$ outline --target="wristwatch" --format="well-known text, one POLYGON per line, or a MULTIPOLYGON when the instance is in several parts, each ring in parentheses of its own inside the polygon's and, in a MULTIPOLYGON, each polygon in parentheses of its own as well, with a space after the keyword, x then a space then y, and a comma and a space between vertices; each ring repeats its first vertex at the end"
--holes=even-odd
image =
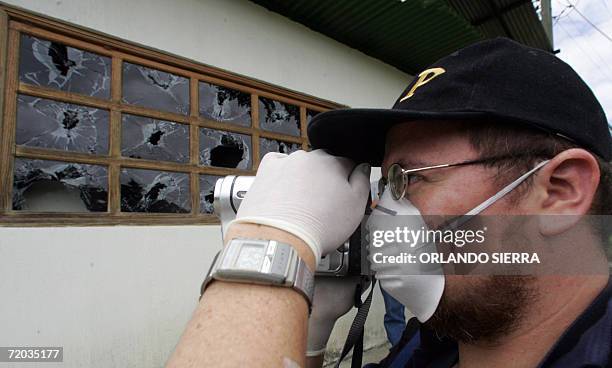
POLYGON ((200 294, 201 298, 207 286, 213 279, 232 282, 260 284, 294 288, 306 298, 310 311, 314 290, 314 275, 303 260, 298 256, 297 252, 291 245, 272 240, 249 239, 243 238, 234 238, 216 256, 201 287, 200 294))

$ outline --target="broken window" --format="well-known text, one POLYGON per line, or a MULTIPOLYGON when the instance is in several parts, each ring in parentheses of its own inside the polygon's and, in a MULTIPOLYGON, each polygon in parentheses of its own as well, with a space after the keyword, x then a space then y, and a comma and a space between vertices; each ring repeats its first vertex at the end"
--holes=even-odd
POLYGON ((99 224, 121 224, 125 222, 159 223, 160 213, 168 214, 162 218, 192 223, 212 221, 215 181, 225 175, 254 175, 262 157, 269 152, 291 153, 308 145, 305 126, 317 112, 340 106, 278 87, 131 44, 81 30, 73 30, 52 20, 38 17, 12 18, 5 37, 18 47, 6 48, 5 80, 11 81, 2 92, 8 104, 0 123, 11 145, 0 150, 0 166, 7 162, 13 171, 7 180, 0 180, 0 193, 8 193, 7 201, 0 200, 0 216, 14 223, 55 224, 66 221, 66 225, 89 224, 92 217, 82 214, 92 212, 99 224))
POLYGON ((283 141, 272 139, 260 138, 260 157, 262 158, 266 153, 273 152, 277 152, 282 153, 289 154, 296 151, 301 149, 302 147, 300 143, 283 142, 283 141))
POLYGON ((170 161, 182 163, 189 162, 189 125, 128 114, 122 114, 122 138, 121 152, 123 156, 133 158, 155 160, 170 161))
POLYGON ((200 213, 205 214, 214 214, 214 209, 213 205, 214 201, 214 190, 216 182, 219 179, 223 176, 213 175, 200 175, 199 181, 200 191, 200 213))
POLYGON ((187 213, 191 211, 190 188, 190 184, 189 174, 185 173, 167 172, 152 170, 141 169, 123 168, 120 175, 121 191, 121 211, 126 212, 173 213, 187 213))
POLYGON ((251 126, 251 96, 247 93, 229 88, 203 82, 199 82, 199 110, 200 116, 207 119, 239 125, 247 127, 251 126))
POLYGON ((189 113, 189 79, 184 77, 128 62, 123 62, 122 85, 123 83, 122 101, 127 103, 155 109, 168 112, 176 113, 185 115, 189 113))
POLYGON ((17 114, 16 141, 18 145, 95 154, 104 154, 108 153, 109 137, 109 112, 105 110, 24 95, 18 95, 17 102, 18 107, 17 114))
POLYGON ((243 134, 221 131, 205 128, 200 128, 200 140, 199 144, 200 156, 200 164, 207 166, 211 166, 244 169, 249 169, 252 167, 251 156, 252 149, 251 142, 251 136, 243 134))
POLYGON ((110 58, 67 46, 61 43, 46 40, 27 35, 22 33, 20 43, 19 70, 19 80, 24 83, 106 99, 110 98, 110 73, 111 63, 110 58))
POLYGON ((107 212, 108 194, 108 181, 107 168, 103 166, 36 159, 16 158, 14 164, 14 175, 12 199, 13 210, 20 210, 54 212, 107 212))
POLYGON ((299 107, 291 104, 281 102, 271 99, 263 97, 259 97, 259 119, 260 127, 265 130, 280 133, 296 136, 300 136, 301 129, 300 126, 300 120, 299 107))

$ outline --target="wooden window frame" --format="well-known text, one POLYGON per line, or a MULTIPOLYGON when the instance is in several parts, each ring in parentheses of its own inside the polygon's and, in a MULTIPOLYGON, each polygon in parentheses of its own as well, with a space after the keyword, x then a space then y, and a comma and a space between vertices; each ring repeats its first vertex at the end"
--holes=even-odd
POLYGON ((160 225, 219 224, 217 216, 200 213, 199 175, 254 175, 260 160, 259 153, 260 137, 301 144, 303 149, 309 149, 306 133, 307 109, 320 112, 345 106, 289 90, 179 57, 147 48, 122 40, 8 6, 0 4, 0 85, 5 87, 0 93, 0 199, 0 226, 49 226, 160 225), (83 213, 18 211, 12 209, 13 164, 16 157, 102 165, 108 168, 108 211, 83 213), (22 146, 15 144, 17 95, 22 94, 108 110, 110 114, 109 150, 106 156, 22 146), (19 82, 19 42, 22 33, 67 45, 111 58, 111 91, 109 100, 19 82), (122 167, 186 173, 190 174, 191 211, 187 214, 120 212, 120 171, 122 167), (190 162, 186 164, 121 157, 121 113, 127 113, 189 125, 190 162), (123 60, 188 78, 190 85, 190 110, 188 116, 128 104, 121 101, 123 60), (245 170, 199 165, 199 133, 201 127, 250 135, 252 143, 252 170, 245 170), (199 116, 199 80, 251 94, 251 128, 209 120, 199 116), (299 137, 262 130, 259 126, 259 96, 298 106, 300 114, 301 133, 299 137))

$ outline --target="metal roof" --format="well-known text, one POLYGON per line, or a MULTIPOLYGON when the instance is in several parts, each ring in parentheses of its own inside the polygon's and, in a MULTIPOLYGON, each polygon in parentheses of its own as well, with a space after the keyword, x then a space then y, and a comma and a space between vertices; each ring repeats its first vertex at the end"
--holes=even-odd
POLYGON ((552 47, 531 0, 333 0, 250 0, 253 2, 302 24, 314 30, 387 63, 410 74, 414 74, 438 59, 458 49, 478 41, 499 36, 508 37, 528 45, 551 51, 552 47))

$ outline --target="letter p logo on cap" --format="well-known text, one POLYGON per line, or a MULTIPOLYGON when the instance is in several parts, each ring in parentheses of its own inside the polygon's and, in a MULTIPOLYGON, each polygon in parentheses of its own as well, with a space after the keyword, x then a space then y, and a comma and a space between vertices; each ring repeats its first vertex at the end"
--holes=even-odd
POLYGON ((441 74, 445 73, 445 69, 439 67, 431 68, 423 71, 418 75, 418 79, 410 90, 404 97, 400 99, 400 103, 401 102, 413 96, 416 89, 426 84, 441 74))

